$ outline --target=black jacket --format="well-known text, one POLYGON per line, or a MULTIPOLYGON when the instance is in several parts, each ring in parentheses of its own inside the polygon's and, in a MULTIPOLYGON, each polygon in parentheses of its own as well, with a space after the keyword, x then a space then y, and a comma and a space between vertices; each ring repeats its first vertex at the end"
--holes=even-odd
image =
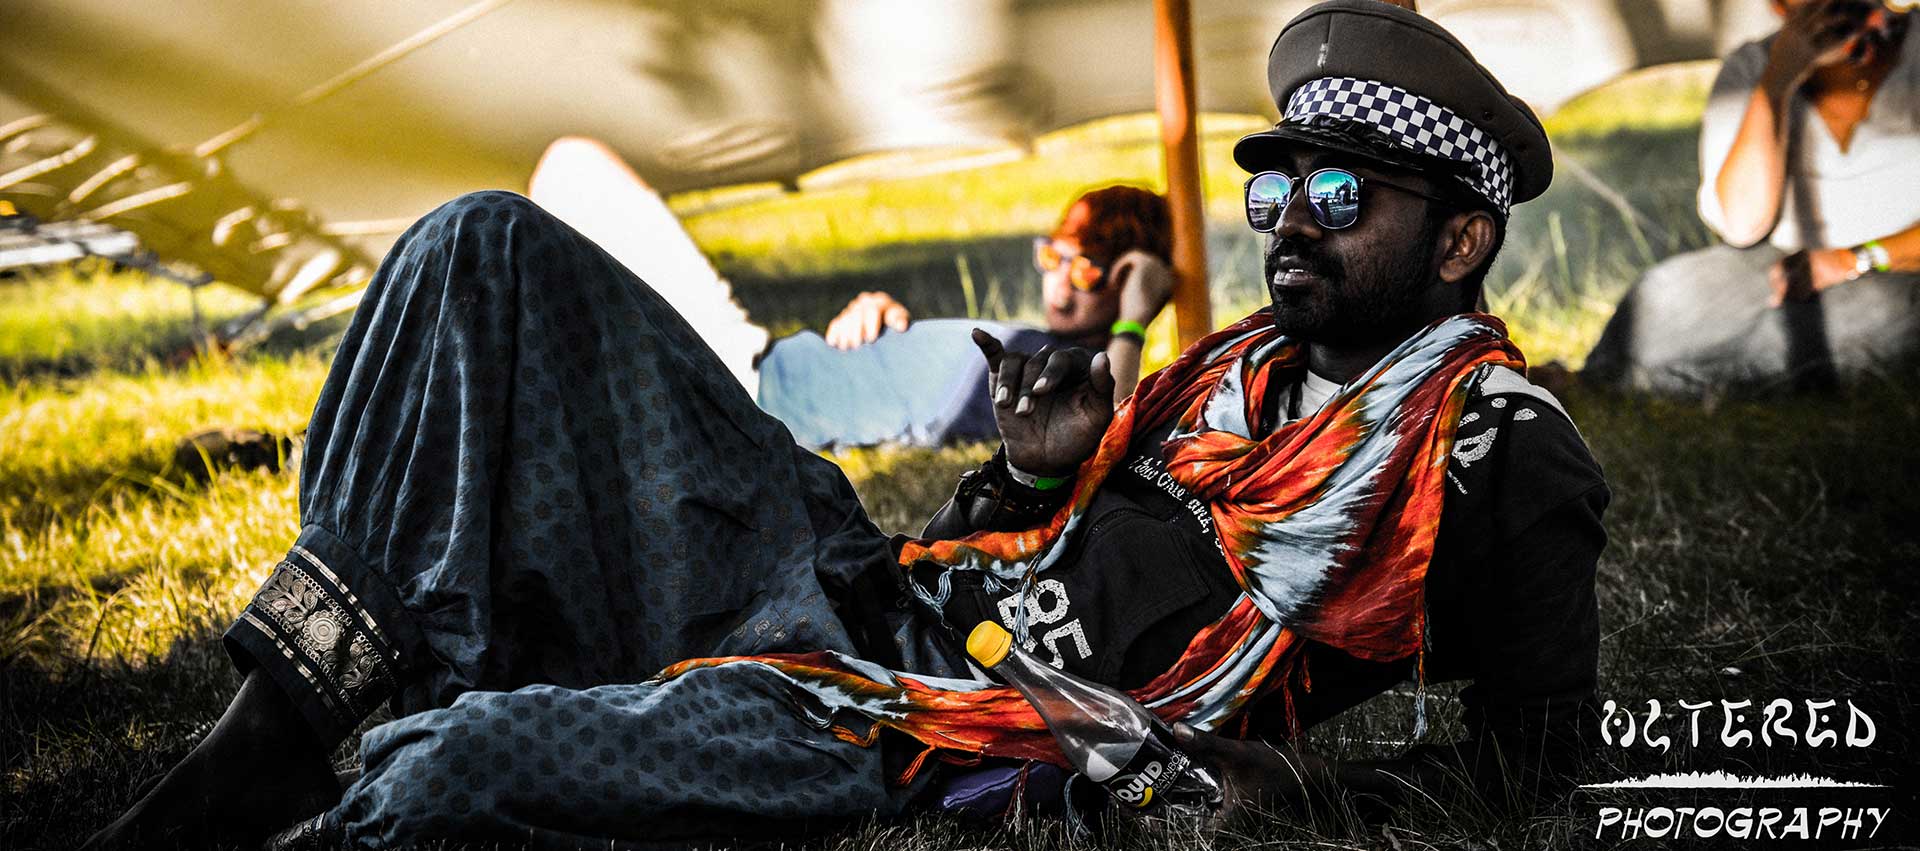
MULTIPOLYGON (((1407 759, 1437 759, 1463 766, 1477 781, 1533 784, 1568 773, 1588 748, 1598 718, 1594 708, 1599 642, 1594 570, 1606 539, 1600 518, 1610 498, 1603 477, 1570 419, 1544 394, 1509 372, 1482 383, 1467 404, 1447 475, 1447 495, 1426 588, 1429 619, 1428 681, 1471 680, 1462 694, 1469 736, 1449 747, 1421 746, 1407 759), (1510 776, 1503 766, 1525 766, 1524 776, 1510 776)), ((1143 429, 1129 457, 1113 470, 1089 509, 1087 531, 1038 584, 1026 607, 1034 651, 1073 672, 1125 688, 1139 686, 1171 665, 1194 633, 1223 614, 1239 593, 1205 515, 1155 471, 1164 425, 1143 429)), ((1067 489, 1040 494, 1008 480, 999 456, 964 479, 958 493, 931 521, 923 535, 953 539, 976 529, 1026 529, 1045 520, 1066 496, 1067 489)), ((1309 645, 1308 663, 1314 686, 1297 704, 1302 727, 1325 720, 1412 676, 1414 659, 1387 664, 1364 662, 1322 645, 1309 645)), ((982 618, 1010 624, 1018 605, 1012 588, 996 588, 977 573, 955 571, 944 617, 962 635, 982 618)), ((1255 705, 1250 716, 1254 732, 1284 738, 1285 721, 1272 705, 1255 705)), ((910 573, 915 582, 931 582, 938 568, 919 564, 910 573)))

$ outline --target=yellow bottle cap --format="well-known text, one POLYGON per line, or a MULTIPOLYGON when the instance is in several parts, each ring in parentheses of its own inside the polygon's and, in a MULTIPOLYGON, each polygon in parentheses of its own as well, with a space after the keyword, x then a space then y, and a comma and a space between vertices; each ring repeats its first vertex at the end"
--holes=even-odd
POLYGON ((966 642, 967 651, 977 662, 988 668, 994 667, 1004 660, 1010 651, 1012 644, 1012 637, 1008 631, 993 621, 981 621, 971 632, 966 642))

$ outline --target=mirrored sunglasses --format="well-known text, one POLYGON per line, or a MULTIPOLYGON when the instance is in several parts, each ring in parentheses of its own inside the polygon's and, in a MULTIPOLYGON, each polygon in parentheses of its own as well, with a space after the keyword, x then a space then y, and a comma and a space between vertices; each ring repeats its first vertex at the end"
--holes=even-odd
MULTIPOLYGON (((1249 178, 1244 187, 1245 206, 1248 223, 1256 232, 1271 233, 1278 227, 1293 196, 1296 183, 1300 184, 1313 220, 1325 229, 1344 229, 1356 223, 1360 213, 1362 188, 1368 181, 1346 170, 1333 168, 1315 170, 1302 181, 1275 170, 1260 172, 1249 178)), ((1440 203, 1451 203, 1441 197, 1376 178, 1371 183, 1411 194, 1440 203)))
POLYGON ((1104 280, 1104 269, 1083 255, 1059 250, 1051 238, 1042 237, 1034 239, 1034 265, 1043 275, 1054 272, 1066 266, 1068 282, 1076 289, 1085 292, 1097 291, 1104 280))

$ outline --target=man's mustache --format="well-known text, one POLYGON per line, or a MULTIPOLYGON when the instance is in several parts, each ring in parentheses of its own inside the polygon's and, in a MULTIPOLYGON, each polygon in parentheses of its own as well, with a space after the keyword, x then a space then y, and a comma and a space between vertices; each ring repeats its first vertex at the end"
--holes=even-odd
POLYGON ((1336 279, 1341 271, 1339 262, 1319 252, 1310 242, 1294 239, 1273 240, 1264 255, 1264 271, 1269 285, 1280 267, 1281 261, 1286 260, 1289 267, 1297 266, 1316 276, 1329 280, 1336 279))

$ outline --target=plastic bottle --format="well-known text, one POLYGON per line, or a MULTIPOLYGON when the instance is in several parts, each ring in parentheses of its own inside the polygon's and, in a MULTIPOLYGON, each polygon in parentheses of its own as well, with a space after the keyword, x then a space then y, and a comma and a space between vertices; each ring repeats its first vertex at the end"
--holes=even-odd
POLYGON ((1037 659, 1013 644, 1011 635, 997 623, 984 620, 973 629, 966 643, 968 653, 983 666, 994 671, 1023 694, 1051 730, 1068 760, 1088 779, 1098 783, 1123 805, 1141 811, 1169 806, 1179 809, 1205 810, 1219 806, 1221 799, 1220 785, 1207 769, 1195 764, 1175 746, 1171 731, 1158 717, 1117 690, 1078 678, 1037 659))

